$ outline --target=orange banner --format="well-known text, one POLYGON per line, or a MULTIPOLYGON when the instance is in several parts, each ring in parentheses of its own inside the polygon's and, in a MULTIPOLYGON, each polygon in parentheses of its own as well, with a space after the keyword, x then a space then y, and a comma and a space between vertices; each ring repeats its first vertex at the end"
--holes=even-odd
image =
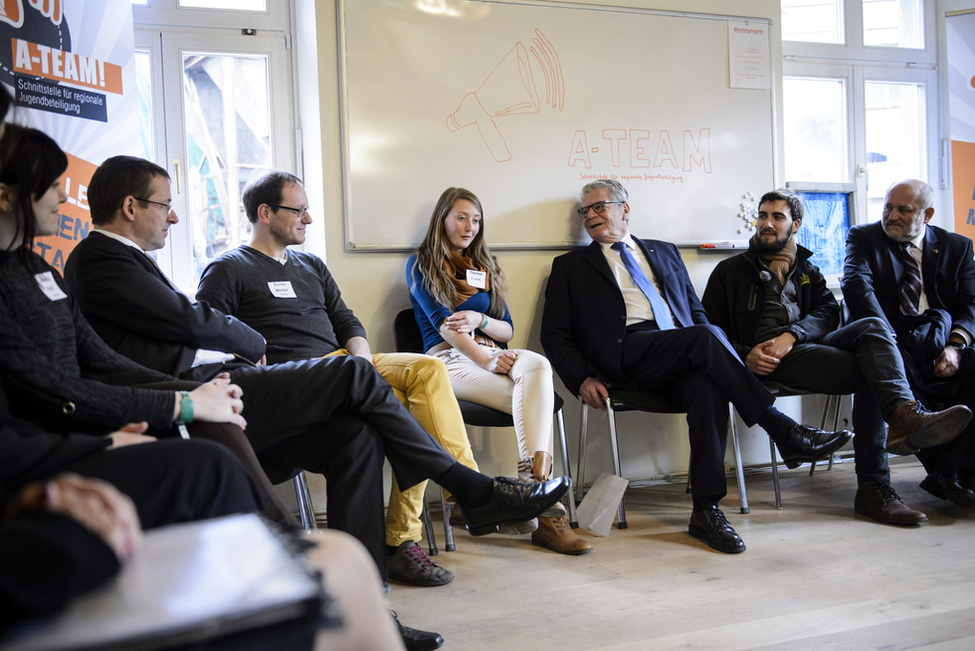
POLYGON ((975 239, 975 143, 953 140, 952 147, 953 194, 955 218, 955 231, 970 238, 975 239))
POLYGON ((30 42, 22 39, 11 38, 15 72, 105 91, 121 95, 123 91, 121 66, 81 55, 30 42))
POLYGON ((63 274, 65 261, 78 242, 89 234, 91 227, 90 212, 87 201, 87 186, 97 166, 67 153, 68 167, 61 179, 62 187, 67 195, 67 202, 62 205, 58 231, 53 235, 35 240, 34 251, 50 264, 63 274))

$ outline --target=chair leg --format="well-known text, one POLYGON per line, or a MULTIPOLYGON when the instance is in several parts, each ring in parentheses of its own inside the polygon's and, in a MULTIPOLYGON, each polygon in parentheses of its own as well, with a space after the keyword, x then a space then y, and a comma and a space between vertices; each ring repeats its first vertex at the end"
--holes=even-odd
POLYGON ((770 454, 775 498, 775 509, 781 509, 782 507, 778 468, 778 460, 777 451, 773 440, 769 437, 770 454))
POLYGON ((586 457, 588 424, 589 406, 583 401, 582 405, 580 430, 579 451, 577 463, 576 501, 581 502, 584 496, 583 492, 585 483, 584 479, 585 477, 586 457))
POLYGON ((729 409, 729 417, 735 461, 735 469, 739 495, 740 507, 740 513, 747 514, 750 512, 747 495, 740 447, 740 443, 736 419, 736 413, 733 407, 729 409))
POLYGON ((429 508, 425 493, 423 497, 423 507, 421 513, 421 518, 423 525, 425 534, 428 540, 429 556, 436 556, 439 552, 437 545, 435 535, 429 513, 429 508))
MULTIPOLYGON (((840 410, 842 403, 843 395, 835 395, 830 397, 834 400, 834 415, 832 431, 836 431, 838 427, 840 410)), ((832 470, 834 461, 834 455, 830 455, 827 470, 832 470)))
MULTIPOLYGON (((615 472, 618 476, 622 477, 621 465, 619 447, 616 424, 616 418, 611 399, 607 397, 605 401, 607 409, 607 413, 610 437, 610 444, 615 472)), ((625 506, 625 496, 621 498, 618 510, 618 529, 625 529, 629 526, 626 521, 625 506)))
POLYGON ((309 491, 305 477, 304 472, 299 472, 293 479, 296 499, 299 511, 299 515, 303 528, 311 530, 317 530, 317 525, 309 491))
POLYGON ((441 498, 444 531, 445 537, 445 542, 444 547, 446 552, 451 552, 456 550, 452 526, 449 522, 452 510, 451 504, 447 501, 445 493, 442 486, 440 490, 441 498))
POLYGON ((563 410, 559 409, 555 414, 555 418, 560 441, 561 457, 564 471, 566 476, 569 480, 569 489, 566 494, 568 499, 565 499, 569 517, 570 527, 577 527, 576 510, 572 488, 571 472, 567 447, 567 441, 563 410))

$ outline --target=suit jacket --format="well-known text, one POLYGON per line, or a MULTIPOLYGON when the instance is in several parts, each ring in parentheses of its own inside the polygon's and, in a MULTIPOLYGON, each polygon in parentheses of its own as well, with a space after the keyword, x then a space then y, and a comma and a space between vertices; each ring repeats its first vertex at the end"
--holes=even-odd
POLYGON ((115 350, 143 365, 168 374, 179 375, 191 367, 197 349, 218 350, 233 354, 250 362, 257 362, 264 355, 265 343, 261 335, 237 319, 211 308, 204 302, 192 302, 172 285, 149 257, 133 247, 95 231, 77 245, 65 264, 65 279, 85 316, 98 334, 115 350))
MULTIPOLYGON (((901 317, 898 293, 905 276, 904 266, 900 257, 899 244, 888 237, 883 230, 881 222, 852 227, 849 231, 843 277, 841 284, 846 303, 853 319, 874 316, 885 319, 893 332, 901 317)), ((970 239, 937 227, 926 226, 921 266, 924 289, 930 308, 945 310, 952 318, 951 326, 964 328, 968 333, 975 335, 975 264, 973 260, 973 245, 970 239)))
MULTIPOLYGON (((553 261, 552 270, 546 289, 541 331, 541 340, 545 353, 567 388, 577 395, 582 383, 592 375, 622 388, 635 388, 635 383, 623 374, 622 348, 626 327, 626 310, 623 296, 598 243, 594 242, 588 246, 560 256, 553 261)), ((666 241, 633 239, 647 259, 677 322, 682 326, 709 323, 706 314, 695 292, 684 264, 676 247, 666 241)))

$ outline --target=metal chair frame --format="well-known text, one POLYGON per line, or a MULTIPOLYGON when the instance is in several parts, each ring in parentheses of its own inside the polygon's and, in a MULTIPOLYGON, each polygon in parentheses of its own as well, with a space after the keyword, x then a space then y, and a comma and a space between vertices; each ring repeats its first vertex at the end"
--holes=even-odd
MULTIPOLYGON (((605 401, 607 412, 611 452, 615 473, 622 477, 616 414, 622 411, 644 411, 650 413, 685 413, 682 407, 669 397, 646 391, 611 389, 605 401)), ((582 407, 577 478, 577 498, 580 502, 583 498, 588 434, 589 407, 584 401, 582 407)), ((734 416, 732 412, 730 420, 733 447, 735 458, 735 467, 740 503, 740 512, 744 514, 749 513, 739 441, 737 430, 734 426, 734 416)), ((625 498, 621 499, 617 514, 619 529, 626 529, 625 498)))
POLYGON ((304 472, 300 471, 293 478, 294 489, 299 512, 300 519, 303 527, 307 530, 316 530, 318 529, 308 486, 306 480, 304 472))

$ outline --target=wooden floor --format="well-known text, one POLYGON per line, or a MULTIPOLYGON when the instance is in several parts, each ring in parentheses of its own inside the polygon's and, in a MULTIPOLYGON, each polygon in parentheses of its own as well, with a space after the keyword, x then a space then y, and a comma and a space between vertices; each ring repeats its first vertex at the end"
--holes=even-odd
POLYGON ((925 475, 918 462, 900 458, 892 467, 894 488, 909 505, 926 511, 930 521, 917 528, 883 526, 853 513, 855 474, 851 463, 808 477, 807 467, 782 473, 784 510, 774 510, 770 474, 749 475, 747 483, 752 513, 739 515, 733 479, 722 507, 749 549, 741 555, 717 553, 685 533, 691 502, 680 483, 630 489, 626 494, 629 528, 602 538, 583 532, 595 549, 582 557, 563 556, 531 545, 527 537, 472 537, 465 531, 457 532, 457 552, 441 552, 434 560, 458 575, 452 584, 432 589, 393 585, 388 601, 406 624, 442 633, 446 649, 622 650, 669 649, 882 649, 975 650, 975 510, 957 509, 930 496, 916 486, 925 475))

